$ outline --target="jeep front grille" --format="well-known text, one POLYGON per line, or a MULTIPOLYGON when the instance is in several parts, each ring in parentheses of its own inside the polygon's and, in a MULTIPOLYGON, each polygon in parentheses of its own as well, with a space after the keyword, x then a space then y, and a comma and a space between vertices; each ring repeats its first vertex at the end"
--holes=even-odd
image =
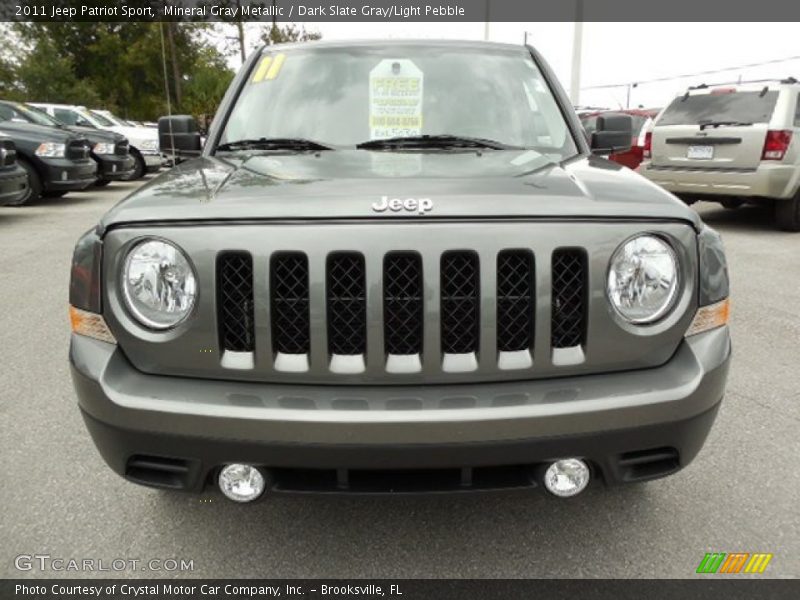
MULTIPOLYGON (((252 255, 237 251, 220 253, 217 265, 218 275, 217 306, 220 345, 224 362, 232 368, 252 368, 254 357, 242 360, 237 354, 254 353, 257 291, 262 288, 268 298, 270 352, 274 369, 281 372, 308 372, 315 336, 324 344, 328 372, 339 375, 365 373, 369 356, 380 356, 380 368, 389 373, 422 373, 427 339, 437 339, 438 370, 443 373, 463 373, 477 370, 481 353, 495 352, 498 371, 530 368, 534 357, 537 306, 535 256, 528 249, 505 249, 496 253, 491 269, 482 274, 480 254, 471 250, 444 251, 438 256, 437 285, 433 286, 422 255, 415 251, 400 250, 384 253, 377 279, 379 295, 372 294, 364 255, 358 252, 330 252, 320 259, 324 280, 324 328, 312 324, 312 293, 309 256, 299 251, 273 253, 263 276, 254 272, 252 255), (380 350, 370 353, 370 319, 380 328, 380 350), (487 331, 493 337, 485 348, 487 331), (372 311, 370 298, 379 305, 372 311)), ((556 363, 580 364, 586 339, 588 267, 584 249, 557 249, 552 253, 551 345, 556 363)))

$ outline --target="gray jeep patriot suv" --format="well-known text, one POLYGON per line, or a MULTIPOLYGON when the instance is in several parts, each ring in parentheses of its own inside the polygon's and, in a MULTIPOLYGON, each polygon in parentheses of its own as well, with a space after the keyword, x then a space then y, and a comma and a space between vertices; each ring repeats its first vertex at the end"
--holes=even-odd
MULTIPOLYGON (((216 485, 231 499, 244 502, 279 492, 408 492, 543 487, 557 496, 574 496, 595 480, 611 484, 643 481, 674 473, 691 461, 703 445, 723 397, 730 356, 727 268, 719 236, 682 202, 637 174, 597 156, 630 144, 630 122, 624 115, 601 120, 589 140, 552 72, 534 48, 486 43, 393 41, 386 43, 311 43, 264 47, 243 66, 220 105, 201 155, 154 179, 113 208, 76 244, 70 291, 72 373, 83 417, 99 451, 112 469, 134 483, 197 492, 216 485)), ((199 150, 184 117, 173 117, 176 149, 199 150)))

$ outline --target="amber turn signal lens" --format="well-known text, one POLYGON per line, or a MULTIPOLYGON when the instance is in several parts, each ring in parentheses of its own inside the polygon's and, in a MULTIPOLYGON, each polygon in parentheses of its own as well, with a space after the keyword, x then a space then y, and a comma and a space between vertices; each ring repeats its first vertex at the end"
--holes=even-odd
POLYGON ((81 335, 102 341, 107 343, 116 344, 116 340, 108 328, 102 316, 98 314, 86 311, 70 306, 69 313, 72 332, 81 335))
POLYGON ((728 323, 730 314, 730 299, 727 298, 719 302, 699 308, 693 320, 686 333, 686 337, 694 335, 726 325, 728 323))

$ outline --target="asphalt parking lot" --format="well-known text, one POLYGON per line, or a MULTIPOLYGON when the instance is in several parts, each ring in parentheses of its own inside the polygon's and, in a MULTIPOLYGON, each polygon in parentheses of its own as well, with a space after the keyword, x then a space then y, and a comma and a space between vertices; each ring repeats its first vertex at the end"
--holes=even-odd
POLYGON ((800 437, 800 235, 775 231, 767 210, 750 207, 731 212, 710 204, 696 205, 706 220, 724 235, 732 274, 734 357, 726 400, 704 450, 690 468, 670 478, 638 486, 606 490, 598 487, 572 500, 559 501, 540 494, 414 497, 281 497, 252 506, 237 506, 215 495, 204 498, 164 493, 129 484, 106 468, 84 428, 75 404, 67 362, 67 291, 71 250, 78 236, 137 184, 129 183, 40 202, 30 207, 0 209, 0 326, 3 356, 0 372, 0 451, 2 462, 0 577, 79 577, 83 573, 18 571, 13 564, 18 554, 42 554, 69 559, 193 559, 194 571, 182 573, 130 571, 97 575, 229 577, 691 577, 706 551, 774 552, 766 577, 800 577, 800 512, 798 508, 800 437))

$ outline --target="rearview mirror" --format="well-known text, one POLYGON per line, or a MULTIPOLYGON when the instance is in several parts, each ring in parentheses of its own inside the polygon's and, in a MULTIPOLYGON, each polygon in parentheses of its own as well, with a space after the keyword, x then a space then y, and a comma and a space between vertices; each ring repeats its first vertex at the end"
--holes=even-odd
POLYGON ((162 152, 171 156, 174 162, 178 162, 200 155, 202 148, 201 138, 197 123, 194 118, 188 115, 176 115, 168 117, 160 117, 158 121, 159 145, 162 152))
POLYGON ((630 149, 632 144, 632 118, 628 115, 601 115, 597 117, 595 130, 591 136, 590 146, 592 153, 601 155, 624 151, 630 149))

